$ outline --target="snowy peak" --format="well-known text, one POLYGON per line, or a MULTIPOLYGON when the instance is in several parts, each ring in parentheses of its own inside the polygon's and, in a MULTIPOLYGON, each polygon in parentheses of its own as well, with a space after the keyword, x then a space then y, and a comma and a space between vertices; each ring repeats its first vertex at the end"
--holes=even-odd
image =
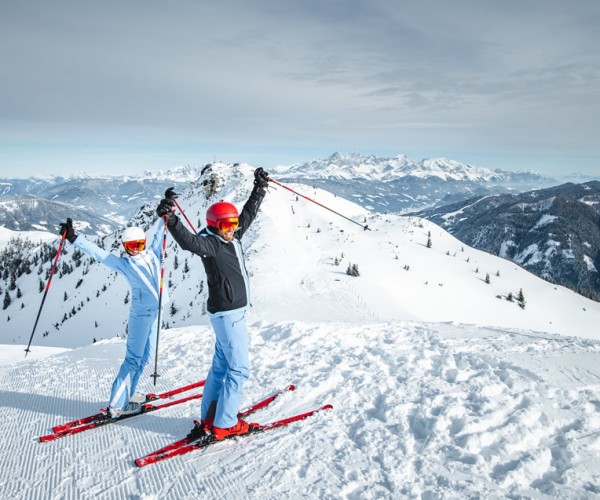
POLYGON ((417 161, 411 160, 404 155, 388 158, 372 156, 363 156, 358 153, 347 154, 337 152, 325 159, 317 159, 307 162, 290 166, 287 170, 281 167, 278 173, 305 179, 323 179, 327 178, 348 180, 355 179, 375 180, 385 182, 389 182, 405 177, 414 177, 424 179, 435 177, 445 180, 493 183, 509 182, 516 177, 524 175, 471 165, 444 158, 428 158, 417 161))
POLYGON ((203 167, 185 165, 187 166, 180 166, 163 171, 163 170, 152 171, 146 170, 143 175, 132 177, 132 178, 140 181, 147 180, 175 181, 178 182, 195 182, 199 177, 203 167))

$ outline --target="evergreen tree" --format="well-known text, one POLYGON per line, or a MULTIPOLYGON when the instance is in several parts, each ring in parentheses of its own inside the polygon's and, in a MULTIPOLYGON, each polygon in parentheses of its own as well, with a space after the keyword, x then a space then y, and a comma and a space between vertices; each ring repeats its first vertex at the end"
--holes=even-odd
POLYGON ((171 303, 170 312, 171 316, 174 316, 178 311, 178 310, 175 306, 174 302, 171 303))
POLYGON ((526 304, 524 295, 522 289, 520 289, 517 299, 518 305, 523 309, 525 309, 525 304, 526 304))
POLYGON ((21 298, 23 294, 22 293, 20 287, 17 287, 17 291, 16 296, 17 298, 21 298))
POLYGON ((360 275, 357 264, 353 264, 349 263, 345 274, 355 277, 361 276, 360 275))
POLYGON ((3 306, 3 310, 7 309, 10 304, 11 304, 12 300, 11 298, 8 290, 6 290, 4 297, 3 306))

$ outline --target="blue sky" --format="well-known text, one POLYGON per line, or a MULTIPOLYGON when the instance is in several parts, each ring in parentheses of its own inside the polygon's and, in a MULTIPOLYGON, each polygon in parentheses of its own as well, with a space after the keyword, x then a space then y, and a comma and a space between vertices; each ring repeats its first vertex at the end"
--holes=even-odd
POLYGON ((531 170, 551 175, 600 172, 600 3, 595 0, 418 1, 338 0, 280 0, 203 2, 199 0, 104 0, 100 2, 73 0, 6 0, 0 8, 0 176, 20 177, 44 173, 130 173, 219 160, 266 166, 285 165, 328 156, 336 151, 389 156, 405 154, 412 159, 441 156, 467 163, 510 170, 531 170))

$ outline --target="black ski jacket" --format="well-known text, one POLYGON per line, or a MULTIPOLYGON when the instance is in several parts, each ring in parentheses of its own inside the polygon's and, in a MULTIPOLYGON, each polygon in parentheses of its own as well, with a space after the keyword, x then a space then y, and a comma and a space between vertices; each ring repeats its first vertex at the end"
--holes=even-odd
POLYGON ((257 215, 259 208, 266 193, 264 189, 255 187, 239 215, 239 224, 232 241, 228 242, 219 236, 208 227, 203 229, 196 235, 188 230, 177 216, 173 216, 169 219, 168 228, 172 236, 182 249, 187 250, 200 256, 207 276, 208 292, 207 310, 211 313, 223 312, 245 307, 249 305, 249 282, 244 260, 241 239, 257 215))

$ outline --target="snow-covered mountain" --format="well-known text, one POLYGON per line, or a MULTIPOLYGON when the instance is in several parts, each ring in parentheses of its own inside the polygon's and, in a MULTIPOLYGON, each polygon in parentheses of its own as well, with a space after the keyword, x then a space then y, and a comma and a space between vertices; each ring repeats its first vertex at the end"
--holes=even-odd
POLYGON ((498 193, 517 192, 554 185, 558 182, 533 172, 513 172, 491 169, 462 163, 444 158, 431 158, 418 161, 411 160, 404 155, 388 158, 362 155, 358 153, 350 154, 335 153, 331 157, 295 164, 289 167, 277 167, 276 172, 285 181, 295 180, 323 188, 340 196, 352 200, 371 211, 382 212, 395 212, 421 209, 466 199, 478 195, 498 193))
MULTIPOLYGON (((264 214, 246 238, 250 257, 273 247, 273 252, 258 258, 264 263, 255 273, 268 269, 273 276, 281 276, 285 269, 297 269, 291 281, 297 288, 287 285, 282 289, 271 287, 256 299, 274 318, 283 319, 278 311, 282 296, 299 303, 297 319, 305 317, 302 310, 308 303, 302 289, 319 287, 319 268, 313 273, 307 272, 328 253, 330 262, 338 260, 333 273, 342 275, 353 253, 361 254, 361 262, 351 262, 369 270, 360 281, 361 289, 388 291, 393 299, 378 298, 380 305, 368 312, 358 307, 349 295, 355 292, 341 288, 337 293, 320 298, 312 306, 320 319, 375 318, 381 320, 396 319, 451 320, 456 308, 465 308, 466 322, 479 323, 481 311, 468 302, 452 303, 452 307, 437 303, 414 303, 412 289, 416 286, 448 286, 444 279, 435 277, 430 259, 441 251, 443 262, 467 260, 468 278, 459 272, 455 278, 463 296, 480 295, 480 282, 486 274, 503 276, 484 288, 493 307, 507 307, 496 297, 516 296, 519 289, 532 290, 548 284, 506 261, 475 250, 464 251, 465 245, 434 224, 420 218, 372 214, 360 206, 319 189, 300 185, 300 189, 314 199, 369 226, 374 231, 356 234, 347 227, 350 223, 341 218, 331 220, 332 214, 280 188, 274 189, 265 203, 264 214), (428 259, 426 272, 416 272, 414 262, 428 259), (421 248, 431 239, 435 250, 421 248), (260 233, 266 236, 253 244, 260 233), (278 203, 269 212, 269 203, 278 203), (402 266, 407 266, 413 270, 407 273, 402 266), (271 226, 262 230, 267 220, 271 226), (399 282, 406 285, 397 290, 399 282)), ((128 291, 118 276, 74 251, 67 245, 52 295, 48 298, 44 334, 38 341, 41 345, 79 346, 123 332, 129 306, 127 302, 128 291)), ((0 339, 3 343, 24 343, 33 312, 39 301, 44 275, 43 268, 55 256, 45 245, 32 247, 28 255, 19 248, 20 261, 13 290, 10 290, 13 270, 3 270, 2 289, 12 300, 0 317, 0 324, 5 324, 0 339), (16 298, 16 288, 20 289, 20 297, 16 298), (27 266, 36 272, 27 273, 27 266)), ((197 258, 185 253, 170 239, 166 276, 172 301, 163 323, 169 327, 191 325, 206 321, 204 305, 206 292, 202 267, 193 263, 197 258)), ((206 208, 215 201, 223 198, 241 206, 252 184, 252 167, 217 164, 205 169, 200 178, 181 193, 180 203, 196 229, 202 227, 206 208)), ((543 304, 536 312, 531 305, 528 314, 501 315, 502 321, 495 326, 544 329, 549 317, 543 304)), ((149 202, 130 222, 144 228, 150 238, 156 228, 155 202, 149 202)), ((570 324, 565 313, 553 319, 549 332, 569 334, 570 324)), ((104 247, 119 252, 120 230, 99 240, 104 247)), ((76 220, 75 225, 84 235, 90 232, 76 220)), ((570 297, 572 292, 564 290, 565 296, 570 297)), ((249 267, 253 266, 254 259, 249 258, 249 267)))
POLYGON ((60 223, 69 218, 80 221, 80 225, 85 225, 90 234, 106 235, 118 229, 121 225, 110 218, 99 216, 85 209, 75 207, 71 204, 51 200, 28 195, 8 200, 0 201, 0 210, 2 222, 0 226, 4 229, 16 232, 43 231, 56 234, 60 223))
POLYGON ((566 184, 550 188, 512 195, 485 196, 434 209, 417 212, 416 215, 432 220, 469 245, 510 259, 534 273, 547 279, 570 287, 591 297, 600 298, 600 190, 600 181, 592 181, 582 184, 566 184))
MULTIPOLYGON (((179 191, 198 179, 202 167, 182 166, 165 171, 149 171, 137 176, 91 176, 83 173, 66 178, 60 177, 33 177, 29 179, 16 179, 0 178, 0 202, 11 202, 23 199, 23 195, 37 199, 40 207, 46 202, 57 202, 63 204, 74 213, 71 217, 82 219, 77 212, 83 210, 111 220, 113 225, 112 230, 116 229, 117 225, 123 225, 139 210, 142 205, 150 200, 160 200, 166 187, 174 186, 179 191)), ((59 218, 43 214, 30 213, 28 219, 21 224, 39 224, 44 217, 48 224, 55 226, 61 222, 63 209, 59 218)), ((12 230, 26 230, 22 227, 16 226, 14 220, 3 211, 0 211, 0 225, 12 230)), ((93 223, 88 216, 88 223, 93 223)))
MULTIPOLYGON (((283 189, 271 189, 244 241, 252 287, 252 307, 247 316, 252 338, 252 371, 244 402, 245 406, 291 382, 298 388, 255 417, 261 423, 331 402, 335 410, 281 430, 229 442, 138 470, 132 460, 186 434, 199 414, 197 401, 52 442, 40 443, 34 439, 62 421, 92 413, 102 406, 123 355, 126 283, 68 248, 60 260, 71 267, 54 280, 29 357, 24 362, 22 356, 41 297, 36 272, 42 261, 18 278, 21 295, 0 315, 2 349, 0 380, 2 397, 0 485, 6 497, 217 498, 593 498, 600 493, 600 362, 600 304, 536 277, 507 260, 468 247, 432 222, 416 217, 375 214, 334 194, 302 184, 289 184, 293 189, 370 227, 369 232, 283 189), (524 301, 506 300, 522 291, 524 301), (347 275, 347 268, 356 267, 360 276, 347 275), (56 354, 57 347, 81 347, 56 354)), ((172 303, 166 305, 160 343, 158 387, 145 374, 141 390, 165 390, 204 377, 210 363, 213 335, 203 309, 205 288, 201 262, 169 242, 167 272, 172 303)), ((178 201, 197 228, 209 203, 222 198, 242 206, 252 186, 252 167, 216 164, 182 192, 178 201)), ((134 218, 152 233, 154 204, 147 204, 134 218)), ((118 233, 102 238, 102 244, 118 251, 118 233)), ((39 255, 41 248, 32 247, 21 254, 39 255)), ((0 282, 4 290, 10 289, 10 277, 0 282)))

